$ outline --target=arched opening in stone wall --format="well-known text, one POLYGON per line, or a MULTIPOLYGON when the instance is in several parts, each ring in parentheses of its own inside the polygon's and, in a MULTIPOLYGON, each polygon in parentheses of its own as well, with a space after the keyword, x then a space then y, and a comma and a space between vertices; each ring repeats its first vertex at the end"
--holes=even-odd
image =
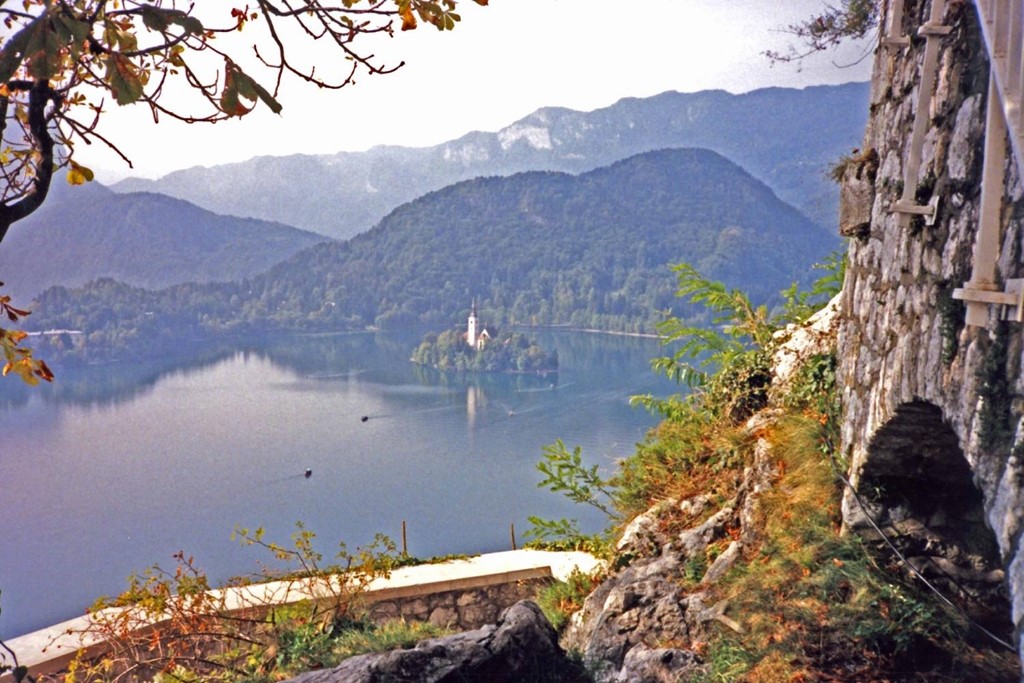
POLYGON ((948 596, 966 607, 972 617, 991 629, 1004 633, 1012 632, 1005 578, 995 537, 985 521, 982 495, 974 484, 971 470, 954 431, 944 420, 941 409, 928 402, 914 401, 899 406, 893 418, 875 434, 868 446, 868 454, 859 482, 858 493, 869 509, 870 516, 899 549, 908 562, 948 596))

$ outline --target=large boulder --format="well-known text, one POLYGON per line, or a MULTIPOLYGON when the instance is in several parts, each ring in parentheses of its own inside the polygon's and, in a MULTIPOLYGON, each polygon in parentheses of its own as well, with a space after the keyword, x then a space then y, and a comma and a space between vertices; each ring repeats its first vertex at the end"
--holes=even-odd
POLYGON ((529 601, 520 601, 504 611, 496 624, 443 638, 426 640, 411 649, 364 655, 349 658, 333 669, 304 673, 289 683, 428 683, 463 682, 497 683, 525 681, 563 681, 584 680, 581 670, 570 661, 558 644, 558 636, 537 605, 529 601))

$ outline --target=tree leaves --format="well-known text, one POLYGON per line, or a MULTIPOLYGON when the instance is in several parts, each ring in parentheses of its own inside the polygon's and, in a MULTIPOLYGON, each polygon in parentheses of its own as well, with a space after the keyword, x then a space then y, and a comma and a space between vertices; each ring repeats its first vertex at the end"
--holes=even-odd
POLYGON ((81 185, 87 182, 91 182, 94 178, 94 174, 92 170, 86 167, 80 165, 72 160, 69 163, 70 167, 67 174, 67 182, 71 185, 81 185))
MULTIPOLYGON (((401 31, 417 29, 417 22, 416 15, 424 21, 434 26, 439 30, 453 30, 457 22, 461 21, 461 16, 454 11, 456 4, 454 0, 444 0, 440 3, 427 0, 395 0, 398 7, 398 12, 402 20, 401 31)), ((487 0, 474 0, 481 5, 487 5, 487 0)))
POLYGON ((61 45, 67 46, 72 60, 77 61, 88 38, 91 28, 90 24, 75 17, 63 14, 58 14, 53 17, 53 26, 61 45))
POLYGON ((53 30, 47 16, 42 14, 29 24, 12 39, 4 49, 5 55, 0 61, 0 77, 5 81, 9 79, 20 64, 15 64, 14 69, 7 73, 10 68, 9 60, 16 58, 25 65, 28 75, 34 80, 49 80, 59 71, 61 64, 61 41, 53 30), (13 48, 10 55, 6 54, 8 48, 13 48))
POLYGON ((205 30, 201 21, 181 10, 160 8, 147 5, 143 5, 141 9, 143 24, 152 31, 165 32, 173 25, 179 26, 188 34, 200 34, 205 30))
POLYGON ((235 65, 229 62, 226 69, 225 83, 219 104, 223 112, 230 116, 243 116, 251 111, 252 107, 245 106, 239 98, 243 98, 252 102, 261 101, 276 114, 281 112, 282 106, 271 94, 235 65))
POLYGON ((142 98, 144 86, 137 68, 130 59, 119 53, 114 52, 107 55, 106 62, 107 67, 106 74, 106 79, 111 91, 119 105, 127 105, 142 98))
MULTIPOLYGON (((35 385, 41 380, 52 381, 53 373, 44 361, 33 358, 30 350, 19 345, 28 335, 23 331, 0 328, 0 349, 6 362, 0 371, 0 375, 5 377, 12 372, 20 377, 26 384, 35 385)), ((11 296, 0 296, 0 314, 12 322, 17 322, 22 318, 29 315, 29 311, 17 308, 10 304, 11 296)))
POLYGON ((0 82, 5 83, 13 77, 20 65, 26 51, 31 33, 38 20, 29 24, 9 39, 0 51, 0 82))

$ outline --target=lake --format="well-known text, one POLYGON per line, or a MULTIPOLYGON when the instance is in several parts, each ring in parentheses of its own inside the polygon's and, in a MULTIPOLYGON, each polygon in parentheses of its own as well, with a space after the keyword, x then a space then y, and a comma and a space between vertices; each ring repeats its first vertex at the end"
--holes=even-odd
POLYGON ((658 420, 627 402, 632 393, 667 395, 678 388, 650 372, 649 360, 663 351, 656 340, 558 331, 529 333, 560 356, 560 372, 546 377, 511 375, 450 376, 415 366, 408 361, 419 335, 405 334, 293 336, 203 350, 158 362, 116 364, 64 371, 53 385, 29 389, 12 377, 0 381, 0 637, 8 638, 81 614, 97 596, 122 591, 129 574, 156 564, 171 568, 173 554, 183 549, 216 580, 257 572, 270 556, 229 540, 235 526, 266 527, 269 539, 286 542, 300 520, 315 533, 326 555, 342 540, 352 549, 382 532, 399 542, 403 520, 407 523, 409 553, 417 556, 498 551, 511 548, 510 525, 514 523, 520 545, 529 515, 578 518, 588 532, 604 527, 602 515, 536 487, 542 476, 534 469, 544 446, 560 439, 609 472, 658 420))

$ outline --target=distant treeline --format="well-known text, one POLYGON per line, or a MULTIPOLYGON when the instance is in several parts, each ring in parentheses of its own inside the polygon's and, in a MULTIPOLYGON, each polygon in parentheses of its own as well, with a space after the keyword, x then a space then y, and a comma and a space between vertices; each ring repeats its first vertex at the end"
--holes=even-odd
POLYGON ((469 181, 435 192, 396 209, 374 229, 347 242, 328 243, 309 248, 261 275, 232 283, 181 285, 153 292, 102 279, 79 289, 53 288, 41 294, 30 321, 36 329, 75 329, 84 334, 53 341, 65 355, 93 358, 150 355, 190 340, 287 330, 334 331, 415 326, 447 327, 464 318, 475 296, 482 317, 500 327, 554 324, 621 332, 652 333, 667 313, 690 320, 701 311, 681 309, 670 264, 686 260, 709 277, 746 290, 755 301, 764 302, 797 279, 834 247, 835 241, 733 163, 707 150, 666 150, 644 154, 581 176, 544 172, 469 181))

